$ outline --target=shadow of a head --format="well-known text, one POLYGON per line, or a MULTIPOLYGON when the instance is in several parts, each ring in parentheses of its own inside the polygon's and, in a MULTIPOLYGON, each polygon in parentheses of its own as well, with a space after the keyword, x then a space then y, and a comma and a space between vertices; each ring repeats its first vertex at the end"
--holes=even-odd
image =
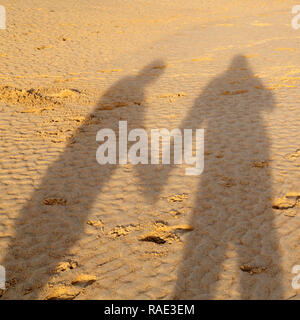
MULTIPOLYGON (((165 67, 164 61, 160 59, 157 59, 147 65, 142 69, 136 75, 132 75, 126 76, 122 78, 110 87, 102 94, 101 98, 98 103, 95 111, 109 110, 124 106, 129 106, 130 104, 137 105, 142 105, 144 101, 145 95, 145 91, 146 87, 156 80, 161 76, 164 71, 165 67)), ((134 114, 133 110, 129 109, 127 115, 128 113, 128 120, 130 123, 131 111, 134 114)), ((144 114, 145 108, 140 108, 139 112, 142 112, 142 118, 144 114)))
POLYGON ((241 69, 242 68, 249 69, 249 65, 247 59, 244 55, 240 54, 233 57, 230 65, 228 69, 229 70, 241 69))
POLYGON ((252 69, 249 63, 247 58, 243 55, 237 55, 232 58, 232 59, 228 67, 222 75, 218 79, 219 82, 224 81, 224 77, 230 80, 233 85, 233 81, 237 80, 241 81, 249 79, 255 79, 252 69))
POLYGON ((136 81, 138 81, 138 85, 142 86, 146 86, 147 84, 152 82, 156 80, 164 73, 166 66, 163 60, 162 59, 158 59, 153 61, 147 65, 142 69, 140 71, 135 77, 136 81))

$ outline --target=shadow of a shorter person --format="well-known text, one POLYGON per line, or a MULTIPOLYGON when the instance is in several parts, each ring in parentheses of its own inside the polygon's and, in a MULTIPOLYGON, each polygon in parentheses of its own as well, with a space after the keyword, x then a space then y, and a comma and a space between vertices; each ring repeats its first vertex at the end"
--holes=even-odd
POLYGON ((271 200, 272 194, 272 179, 268 163, 271 143, 262 114, 272 111, 276 105, 271 92, 265 89, 261 81, 253 74, 245 56, 235 56, 227 70, 209 83, 197 99, 187 116, 182 122, 181 128, 205 129, 205 151, 204 170, 199 179, 198 189, 190 222, 196 229, 186 236, 183 256, 178 272, 178 278, 173 295, 178 299, 208 299, 220 297, 250 299, 282 298, 281 274, 280 267, 281 258, 278 249, 278 238, 274 224, 271 200))
MULTIPOLYGON (((116 165, 98 165, 96 158, 96 151, 99 145, 96 141, 96 134, 100 130, 101 118, 106 109, 121 107, 124 100, 128 106, 132 105, 139 106, 133 111, 128 111, 128 121, 139 118, 142 125, 146 109, 145 100, 145 88, 160 77, 164 69, 155 67, 164 65, 160 59, 152 62, 144 68, 135 76, 126 76, 117 82, 104 93, 95 109, 86 118, 73 134, 73 138, 68 143, 64 151, 54 163, 50 165, 40 185, 33 193, 31 198, 21 210, 15 224, 15 235, 8 248, 4 259, 1 263, 6 269, 8 281, 15 278, 16 284, 7 289, 3 297, 16 298, 23 297, 25 288, 33 288, 30 298, 39 298, 40 291, 50 278, 51 272, 63 258, 68 255, 68 251, 81 238, 85 224, 97 195, 101 192, 103 187, 117 167, 116 165), (45 205, 45 199, 59 199, 57 205, 45 205)), ((112 129, 118 132, 118 121, 111 121, 112 129)))

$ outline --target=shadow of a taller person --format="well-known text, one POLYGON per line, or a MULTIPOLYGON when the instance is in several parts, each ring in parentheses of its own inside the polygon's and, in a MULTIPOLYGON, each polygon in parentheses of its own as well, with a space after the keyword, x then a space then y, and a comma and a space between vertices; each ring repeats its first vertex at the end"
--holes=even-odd
MULTIPOLYGON (((128 121, 139 118, 142 125, 146 109, 145 100, 145 89, 163 73, 163 62, 159 60, 153 62, 145 67, 135 76, 124 77, 106 91, 95 109, 74 132, 73 138, 67 145, 64 151, 54 163, 50 165, 40 185, 34 192, 31 198, 21 211, 15 223, 15 235, 10 244, 5 257, 1 264, 6 268, 8 280, 15 279, 15 284, 8 289, 4 296, 10 298, 22 298, 26 288, 33 288, 30 298, 39 298, 40 290, 47 282, 51 274, 51 270, 60 262, 62 258, 68 255, 69 250, 81 237, 83 229, 96 197, 115 170, 116 165, 110 165, 100 166, 96 160, 96 151, 99 145, 96 141, 96 136, 101 124, 101 117, 105 111, 103 109, 118 107, 125 105, 132 107, 135 111, 128 110, 128 121), (55 205, 44 205, 52 203, 45 202, 45 198, 57 199, 55 205)), ((111 128, 117 132, 118 121, 111 121, 111 128)))
POLYGON ((271 172, 268 166, 270 143, 263 117, 263 114, 273 110, 275 103, 272 93, 264 88, 261 81, 254 75, 244 56, 235 56, 227 70, 207 85, 182 123, 182 128, 205 128, 205 151, 204 170, 199 179, 197 196, 190 222, 196 229, 185 238, 185 246, 181 264, 178 271, 178 279, 174 291, 174 297, 178 299, 207 299, 218 298, 265 299, 282 297, 280 265, 280 258, 271 202, 272 184, 271 172))

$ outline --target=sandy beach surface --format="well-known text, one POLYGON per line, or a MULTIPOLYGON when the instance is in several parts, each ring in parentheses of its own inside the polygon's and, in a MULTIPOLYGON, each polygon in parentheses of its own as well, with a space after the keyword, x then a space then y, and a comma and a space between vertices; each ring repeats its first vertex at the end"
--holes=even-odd
POLYGON ((208 1, 194 0, 133 0, 86 0, 82 1, 34 0, 11 1, 1 0, 7 15, 7 28, 0 31, 0 157, 0 264, 6 268, 6 290, 0 290, 1 299, 298 299, 300 290, 292 287, 292 268, 300 262, 300 31, 291 27, 293 1, 223 0, 208 1), (128 129, 141 128, 149 132, 153 128, 205 129, 204 170, 200 176, 185 175, 185 170, 189 165, 137 164, 99 165, 96 160, 96 134, 102 127, 118 131, 119 121, 128 121, 128 129))

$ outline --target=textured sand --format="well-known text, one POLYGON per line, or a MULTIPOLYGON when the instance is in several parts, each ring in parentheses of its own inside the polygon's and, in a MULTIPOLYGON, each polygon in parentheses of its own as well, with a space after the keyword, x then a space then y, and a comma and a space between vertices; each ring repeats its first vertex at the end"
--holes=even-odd
POLYGON ((300 215, 300 111, 300 31, 293 30, 290 25, 293 1, 217 0, 213 2, 196 0, 151 1, 139 0, 129 2, 121 0, 49 1, 25 0, 16 6, 13 1, 1 0, 7 11, 7 30, 0 30, 0 128, 1 132, 0 237, 0 263, 7 269, 7 290, 0 292, 1 299, 277 299, 297 298, 300 291, 292 288, 292 267, 300 263, 299 241, 300 215), (129 129, 136 128, 205 128, 205 169, 201 176, 185 176, 185 165, 137 165, 100 166, 96 161, 96 133, 101 128, 118 129, 119 120, 127 120, 129 129))

